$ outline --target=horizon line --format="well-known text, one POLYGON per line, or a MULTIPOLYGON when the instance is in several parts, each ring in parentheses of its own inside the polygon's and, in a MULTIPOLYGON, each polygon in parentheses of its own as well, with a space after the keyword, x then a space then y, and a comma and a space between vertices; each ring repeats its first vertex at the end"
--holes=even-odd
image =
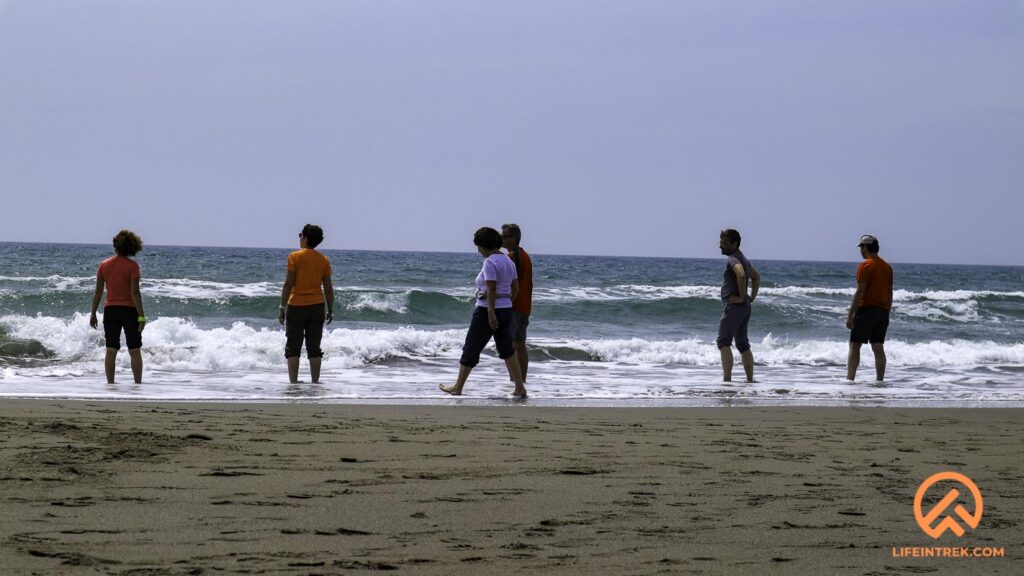
MULTIPOLYGON (((543 256, 593 258, 626 258, 649 259, 678 260, 713 260, 718 257, 678 256, 648 256, 604 254, 564 254, 535 252, 536 255, 543 256)), ((152 244, 153 247, 180 248, 248 249, 257 250, 295 250, 295 247, 259 246, 222 246, 191 244, 152 244)), ((394 250, 355 248, 326 248, 322 250, 335 251, 397 253, 446 254, 472 254, 472 252, 463 252, 440 250, 394 250)), ((1024 264, 987 264, 948 262, 910 262, 892 261, 893 264, 954 266, 1024 268, 1024 264)), ((34 244, 84 246, 108 246, 102 243, 76 242, 18 241, 0 240, 0 244, 34 244)), ((860 260, 783 259, 775 258, 755 258, 754 261, 794 262, 807 263, 841 263, 856 262, 860 260)))

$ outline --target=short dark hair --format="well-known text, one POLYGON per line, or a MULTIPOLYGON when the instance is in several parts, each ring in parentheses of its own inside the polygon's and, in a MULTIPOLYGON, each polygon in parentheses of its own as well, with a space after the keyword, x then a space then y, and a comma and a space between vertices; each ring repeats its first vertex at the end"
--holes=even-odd
POLYGON ((730 243, 735 243, 738 247, 741 242, 741 235, 737 230, 733 229, 725 229, 720 232, 720 237, 728 239, 730 243))
POLYGON ((869 253, 874 254, 878 254, 880 248, 879 243, 876 241, 870 244, 861 244, 869 253))
POLYGON ((503 245, 501 234, 495 229, 488 227, 482 227, 475 232, 473 239, 474 245, 490 250, 495 250, 502 247, 503 245))
POLYGON ((521 241, 522 234, 519 225, 514 223, 507 224, 503 224, 502 227, 503 232, 507 230, 509 235, 515 239, 517 243, 521 241))
POLYGON ((139 252, 143 250, 143 241, 139 236, 130 230, 124 229, 114 236, 112 240, 114 249, 117 255, 125 257, 135 256, 139 252))
POLYGON ((322 229, 319 225, 307 224, 302 228, 302 235, 306 238, 307 246, 311 248, 315 248, 324 240, 324 234, 322 229))

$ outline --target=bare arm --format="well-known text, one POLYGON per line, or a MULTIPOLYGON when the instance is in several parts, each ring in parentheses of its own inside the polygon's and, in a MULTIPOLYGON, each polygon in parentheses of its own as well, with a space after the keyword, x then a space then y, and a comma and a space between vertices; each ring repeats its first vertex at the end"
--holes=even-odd
POLYGON ((859 308, 864 296, 867 286, 867 282, 858 282, 856 291, 853 297, 846 322, 847 327, 852 329, 853 318, 859 308))
POLYGON ((98 321, 96 316, 99 305, 101 301, 104 288, 104 282, 102 276, 97 276, 96 280, 96 285, 91 305, 90 324, 91 328, 97 328, 98 324, 98 321))
POLYGON ((513 279, 511 286, 511 301, 515 301, 519 292, 519 284, 517 279, 513 279))
POLYGON ((279 322, 283 325, 285 317, 285 311, 290 295, 295 284, 295 272, 287 272, 286 278, 282 290, 279 311, 279 322))
POLYGON ((496 300, 496 281, 490 281, 486 281, 487 291, 487 307, 489 323, 492 330, 497 330, 498 324, 495 312, 496 300))
MULTIPOLYGON (((137 312, 138 316, 144 318, 145 316, 143 308, 140 286, 140 278, 131 278, 131 297, 137 312)), ((145 321, 139 321, 139 332, 143 331, 146 323, 145 321)))
POLYGON ((327 309, 326 324, 330 324, 333 320, 334 292, 331 277, 328 275, 323 277, 323 288, 327 309))
POLYGON ((750 301, 753 302, 756 298, 759 291, 760 279, 760 275, 758 270, 751 264, 751 288, 750 301))

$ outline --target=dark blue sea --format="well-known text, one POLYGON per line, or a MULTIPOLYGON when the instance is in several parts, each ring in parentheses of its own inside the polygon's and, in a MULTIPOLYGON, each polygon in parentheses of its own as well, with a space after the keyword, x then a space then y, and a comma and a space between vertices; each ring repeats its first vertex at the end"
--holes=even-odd
MULTIPOLYGON (((1024 405, 1024 267, 894 264, 896 289, 888 343, 888 378, 884 384, 873 383, 873 361, 867 349, 857 384, 844 380, 848 332, 844 325, 858 262, 804 262, 759 260, 755 250, 747 254, 762 273, 763 283, 750 325, 758 382, 722 384, 714 340, 722 305, 717 298, 725 260, 535 255, 534 313, 531 321, 529 403, 642 405, 707 404, 1024 405)), ((512 388, 492 347, 469 381, 464 401, 449 399, 437 390, 437 383, 452 381, 473 305, 473 281, 482 263, 478 254, 348 251, 325 250, 334 268, 336 319, 324 336, 324 375, 319 385, 289 386, 284 372, 283 331, 275 319, 288 249, 147 246, 138 256, 146 312, 151 321, 144 334, 145 383, 130 385, 126 353, 120 356, 120 383, 108 387, 102 372, 103 334, 88 327, 88 313, 98 263, 110 254, 109 246, 0 243, 0 396, 186 400, 504 402, 512 388)))

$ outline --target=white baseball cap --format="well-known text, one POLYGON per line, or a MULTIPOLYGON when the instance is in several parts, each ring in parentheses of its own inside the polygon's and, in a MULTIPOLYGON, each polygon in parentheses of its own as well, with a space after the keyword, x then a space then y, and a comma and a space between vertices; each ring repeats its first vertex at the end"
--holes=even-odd
POLYGON ((876 244, 879 243, 877 239, 874 235, 866 234, 861 236, 859 242, 858 246, 876 244))

